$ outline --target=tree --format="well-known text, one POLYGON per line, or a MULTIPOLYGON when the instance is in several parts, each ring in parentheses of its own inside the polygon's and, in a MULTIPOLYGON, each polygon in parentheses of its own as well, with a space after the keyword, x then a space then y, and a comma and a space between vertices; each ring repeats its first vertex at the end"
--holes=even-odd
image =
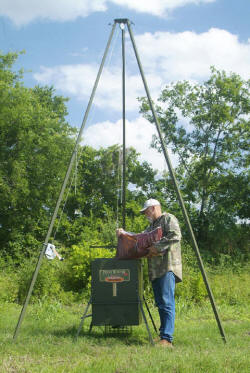
MULTIPOLYGON (((5 55, 0 54, 0 194, 0 243, 1 251, 14 256, 21 251, 27 252, 29 247, 39 246, 45 235, 60 189, 73 148, 75 131, 65 120, 66 113, 65 98, 56 95, 53 87, 43 87, 25 88, 22 82, 22 72, 16 73, 13 68, 14 63, 18 56, 14 53, 5 55)), ((69 245, 73 243, 78 243, 94 234, 101 235, 107 240, 114 234, 117 215, 121 223, 121 190, 122 158, 121 149, 117 144, 107 149, 96 150, 87 146, 79 146, 77 157, 78 164, 76 173, 71 175, 72 188, 68 185, 54 229, 52 237, 57 232, 57 239, 62 243, 69 245)), ((130 227, 139 229, 142 223, 141 217, 136 215, 145 197, 154 192, 155 188, 155 172, 146 162, 139 164, 138 155, 134 149, 130 148, 126 152, 127 164, 126 182, 127 196, 127 217, 130 227)))
MULTIPOLYGON (((240 219, 249 219, 249 195, 248 191, 249 179, 249 154, 248 150, 249 130, 249 111, 250 107, 249 90, 250 81, 243 81, 240 76, 233 73, 229 75, 222 71, 211 68, 211 77, 202 84, 192 84, 186 81, 169 85, 163 90, 159 99, 159 104, 156 108, 166 143, 179 158, 179 165, 176 170, 177 176, 185 199, 194 213, 192 217, 192 221, 200 246, 213 252, 226 250, 233 245, 235 250, 238 242, 234 241, 234 231, 238 230, 240 219)), ((141 109, 145 117, 152 121, 146 99, 141 99, 142 104, 141 109)), ((161 151, 158 140, 154 137, 152 145, 161 151)), ((241 229, 249 229, 245 226, 241 225, 241 229)))
MULTIPOLYGON (((66 110, 65 103, 66 99, 60 96, 55 96, 53 87, 43 87, 27 88, 23 86, 21 72, 17 73, 12 71, 13 65, 18 56, 15 52, 4 55, 0 54, 0 201, 1 205, 0 214, 0 245, 2 249, 10 253, 14 242, 21 241, 26 235, 26 242, 21 242, 24 247, 29 237, 41 240, 46 230, 49 217, 55 205, 55 197, 58 193, 66 170, 68 161, 72 151, 74 141, 72 136, 75 132, 65 120, 66 110)), ((25 251, 25 247, 19 248, 25 251)))
MULTIPOLYGON (((121 225, 122 201, 122 148, 118 145, 114 145, 107 148, 102 148, 98 150, 88 146, 80 147, 77 154, 78 164, 77 169, 71 177, 71 181, 72 187, 68 194, 67 200, 62 215, 56 239, 69 245, 78 243, 84 240, 88 240, 95 235, 100 235, 107 242, 114 242, 116 223, 121 225)), ((148 163, 144 162, 141 165, 138 159, 138 155, 133 147, 126 150, 126 163, 127 167, 126 178, 126 221, 131 230, 140 230, 145 221, 139 216, 139 210, 146 197, 153 193, 155 186, 155 172, 148 163)))

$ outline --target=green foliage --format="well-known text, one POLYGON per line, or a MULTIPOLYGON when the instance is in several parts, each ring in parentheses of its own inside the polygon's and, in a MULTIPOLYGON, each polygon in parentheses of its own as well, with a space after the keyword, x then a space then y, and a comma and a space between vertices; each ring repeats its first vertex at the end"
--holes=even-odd
MULTIPOLYGON (((122 163, 121 146, 115 145, 104 149, 97 150, 87 146, 80 148, 78 152, 78 159, 77 174, 74 183, 75 188, 69 196, 66 208, 67 215, 70 219, 74 218, 75 209, 79 210, 83 216, 90 217, 91 213, 96 218, 101 218, 105 217, 107 213, 107 209, 110 209, 115 215, 118 211, 120 218, 121 210, 121 199, 122 163)), ((145 162, 140 164, 138 160, 138 155, 134 149, 130 148, 126 152, 126 162, 127 166, 126 183, 126 187, 131 182, 135 187, 135 191, 131 192, 127 191, 128 202, 135 200, 140 201, 145 199, 144 194, 153 188, 155 173, 149 165, 145 162)))
MULTIPOLYGON (((64 304, 68 304, 89 299, 91 286, 91 262, 97 258, 112 258, 115 254, 114 250, 102 248, 94 248, 90 246, 102 246, 103 242, 96 240, 80 245, 73 245, 70 249, 65 249, 65 261, 61 262, 56 259, 54 261, 44 260, 40 269, 33 293, 31 299, 31 303, 53 303, 58 302, 64 304)), ((205 265, 206 270, 211 288, 217 304, 224 305, 231 305, 240 306, 250 298, 249 288, 245 285, 249 280, 249 265, 243 266, 239 263, 228 262, 230 257, 224 258, 215 266, 205 265)), ((191 247, 183 243, 183 282, 176 285, 176 304, 177 310, 185 310, 190 307, 195 305, 201 305, 208 300, 207 292, 200 272, 198 266, 196 258, 191 247)), ((12 263, 8 267, 1 262, 0 289, 0 302, 14 302, 23 303, 25 297, 37 262, 33 259, 24 261, 21 267, 16 270, 12 263)), ((150 304, 154 304, 154 300, 152 291, 152 287, 147 274, 147 262, 146 258, 143 262, 144 286, 144 294, 147 300, 150 304)))
POLYGON ((91 263, 94 259, 99 258, 112 258, 115 254, 113 250, 102 248, 93 248, 90 246, 105 246, 102 241, 97 240, 93 240, 85 244, 80 245, 73 245, 69 250, 67 261, 67 267, 63 274, 62 282, 64 289, 73 291, 78 292, 82 294, 86 297, 89 297, 90 293, 91 285, 91 263))
MULTIPOLYGON (((249 275, 249 262, 242 264, 241 260, 236 261, 230 255, 220 254, 220 259, 212 264, 206 262, 204 263, 205 269, 211 289, 217 304, 224 305, 241 305, 247 301, 250 301, 250 295, 249 288, 243 284, 247 283, 249 275)), ((209 299, 203 278, 199 269, 197 260, 192 248, 188 245, 184 243, 182 246, 183 252, 183 282, 176 286, 176 293, 177 303, 185 303, 185 307, 194 304, 202 304, 209 299)))
POLYGON ((205 300, 207 299, 207 293, 206 289, 201 273, 198 272, 190 269, 188 273, 185 273, 184 279, 182 283, 177 284, 176 289, 176 297, 177 301, 183 302, 183 301, 187 304, 197 303, 201 303, 205 300))
MULTIPOLYGON (((35 303, 41 300, 50 299, 50 301, 57 300, 65 300, 67 299, 64 293, 62 286, 60 282, 60 276, 61 272, 60 263, 61 262, 55 261, 44 260, 38 274, 36 282, 33 291, 31 299, 32 302, 35 303)), ((18 302, 23 303, 28 291, 34 271, 36 264, 36 260, 26 260, 19 269, 17 274, 18 276, 19 287, 18 292, 18 302)), ((68 294, 69 298, 69 302, 73 300, 72 294, 68 294)))
POLYGON ((5 271, 7 272, 1 272, 0 277, 0 303, 9 302, 9 303, 14 302, 16 302, 18 298, 18 286, 19 288, 18 282, 18 278, 14 272, 13 273, 9 272, 5 271))
MULTIPOLYGON (((59 242, 63 242, 63 246, 70 246, 76 244, 81 244, 90 241, 94 239, 100 239, 108 244, 114 244, 116 241, 116 217, 113 211, 107 206, 103 207, 104 214, 104 218, 98 218, 94 216, 92 211, 89 212, 89 216, 76 216, 75 218, 69 219, 66 213, 63 214, 60 223, 58 227, 58 231, 56 235, 56 240, 59 242)), ((58 221, 56 224, 56 230, 57 228, 58 221)))
MULTIPOLYGON (((56 96, 53 88, 43 87, 27 88, 23 86, 21 73, 12 72, 12 66, 18 55, 12 53, 5 55, 0 54, 0 182, 0 195, 1 207, 0 212, 0 241, 1 249, 7 254, 15 255, 16 245, 21 245, 20 236, 30 235, 37 239, 41 240, 45 233, 54 203, 54 197, 58 194, 71 152, 72 152, 73 140, 72 136, 75 132, 68 124, 63 117, 67 114, 64 97, 56 96)), ((27 247, 21 248, 26 251, 27 247)))
MULTIPOLYGON (((159 101, 161 105, 157 109, 166 142, 178 156, 180 161, 176 173, 201 250, 202 256, 210 266, 238 271, 238 263, 245 263, 249 257, 248 239, 250 225, 242 222, 249 218, 248 198, 249 174, 247 169, 249 162, 247 143, 249 135, 249 81, 245 82, 236 74, 229 75, 212 69, 211 78, 203 84, 191 85, 187 82, 179 82, 164 89, 159 101), (181 122, 177 121, 181 112, 181 122)), ((56 95, 52 87, 25 88, 22 82, 22 72, 13 72, 13 65, 18 56, 15 52, 4 55, 0 54, 0 264, 2 271, 0 282, 0 301, 23 301, 35 267, 34 253, 38 253, 41 248, 74 144, 75 131, 65 120, 66 113, 65 98, 56 95)), ((111 257, 115 254, 105 249, 92 249, 91 245, 116 245, 115 229, 122 224, 122 151, 120 146, 114 145, 108 148, 96 150, 88 146, 79 146, 77 154, 78 166, 69 184, 54 229, 51 239, 66 258, 64 263, 44 261, 40 270, 32 298, 34 302, 55 298, 58 302, 69 303, 89 294, 90 286, 90 264, 92 259, 100 257, 111 257)), ((126 176, 126 231, 140 232, 145 229, 146 221, 139 211, 146 198, 151 197, 161 200, 163 208, 175 214, 179 219, 185 239, 187 233, 169 174, 156 178, 156 173, 146 161, 140 164, 136 151, 130 147, 126 152, 127 171, 126 176)), ((178 301, 190 304, 204 302, 208 297, 192 250, 184 241, 183 248, 184 282, 177 286, 176 294, 178 301)), ((147 277, 147 265, 144 261, 145 295, 152 300, 152 289, 147 277)), ((142 113, 152 121, 147 102, 142 100, 142 113)), ((219 294, 227 302, 238 303, 238 299, 225 297, 222 290, 219 294)), ((159 149, 158 141, 154 138, 152 145, 159 149)))
POLYGON ((8 247, 8 251, 4 251, 4 253, 3 258, 7 265, 12 266, 15 268, 17 266, 21 263, 27 258, 32 258, 34 254, 32 254, 41 248, 41 244, 31 233, 27 233, 25 234, 21 232, 16 232, 15 236, 15 240, 11 241, 9 241, 7 247, 8 247))
MULTIPOLYGON (((62 322, 63 318, 66 314, 66 313, 62 308, 62 303, 59 302, 55 300, 52 301, 48 299, 41 301, 39 301, 35 304, 33 306, 31 310, 31 316, 34 320, 34 322, 42 321, 44 323, 58 322, 62 322)), ((65 305, 70 304, 70 302, 64 302, 65 305)))
MULTIPOLYGON (((249 232, 249 225, 244 227, 239 219, 249 219, 249 123, 250 100, 249 93, 250 81, 245 81, 239 76, 233 73, 229 75, 222 71, 211 68, 211 77, 205 82, 201 84, 191 84, 186 81, 166 86, 158 100, 157 112, 164 137, 166 143, 178 157, 180 162, 176 170, 177 178, 184 197, 187 203, 193 226, 200 246, 207 251, 209 256, 215 256, 219 253, 234 255, 239 251, 246 253, 245 240, 238 240, 238 232, 249 232)), ((141 110, 146 118, 153 121, 146 98, 142 100, 141 110)), ((173 184, 169 178, 167 182, 168 188, 168 197, 171 203, 174 193, 173 184)), ((154 137, 152 145, 161 151, 158 139, 154 137)))
POLYGON ((235 306, 240 306, 246 303, 250 303, 250 292, 249 287, 247 284, 249 280, 250 266, 249 262, 242 266, 238 263, 233 264, 231 260, 231 266, 227 265, 228 266, 222 265, 218 266, 216 270, 213 270, 211 274, 210 273, 212 286, 214 290, 214 295, 216 299, 218 299, 221 304, 235 306))

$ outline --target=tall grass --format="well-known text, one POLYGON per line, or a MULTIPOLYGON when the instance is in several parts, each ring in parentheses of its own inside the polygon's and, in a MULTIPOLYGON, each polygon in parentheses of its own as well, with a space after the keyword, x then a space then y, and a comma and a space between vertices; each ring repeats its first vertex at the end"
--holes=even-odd
MULTIPOLYGON (((144 324, 133 327, 132 334, 124 335, 109 335, 105 336, 103 327, 94 327, 91 334, 87 334, 90 320, 86 318, 86 323, 77 341, 74 339, 83 309, 83 305, 62 306, 58 304, 51 305, 46 303, 31 305, 17 341, 13 343, 12 336, 14 327, 21 307, 15 304, 5 304, 1 306, 0 343, 0 360, 1 372, 7 373, 18 372, 96 372, 106 373, 159 372, 249 372, 250 323, 246 313, 245 306, 219 306, 227 338, 227 345, 222 341, 209 304, 205 303, 201 306, 190 306, 184 313, 177 310, 175 340, 175 348, 170 350, 159 347, 153 347, 149 344, 147 332, 144 324)), ((157 324, 158 320, 156 312, 152 310, 157 324)), ((154 329, 150 326, 152 334, 154 329)))
MULTIPOLYGON (((201 301, 186 299, 182 295, 176 298, 176 326, 174 343, 175 348, 170 350, 159 347, 153 347, 149 344, 147 331, 144 324, 133 327, 132 334, 122 335, 105 335, 103 327, 94 327, 90 335, 88 332, 90 317, 85 320, 84 327, 77 341, 73 341, 85 306, 82 302, 65 305, 57 301, 46 299, 29 306, 16 343, 12 338, 15 326, 20 312, 21 306, 15 303, 5 302, 0 303, 0 371, 4 373, 23 372, 31 373, 42 372, 69 373, 95 372, 108 373, 160 372, 220 373, 249 372, 250 362, 250 325, 249 302, 249 285, 250 275, 248 271, 242 270, 237 273, 221 271, 209 275, 227 339, 226 345, 222 340, 209 302, 205 297, 201 301)), ((159 322, 156 310, 151 302, 150 307, 157 326, 159 322)), ((151 333, 155 336, 151 323, 150 325, 151 333)))
MULTIPOLYGON (((7 373, 21 372, 30 373, 42 372, 69 373, 95 372, 108 373, 163 372, 217 373, 250 372, 250 352, 250 275, 249 266, 234 266, 226 267, 221 265, 216 269, 208 269, 208 275, 228 342, 223 342, 199 272, 190 264, 185 267, 184 283, 177 285, 176 304, 176 326, 174 343, 175 348, 171 350, 158 347, 153 347, 149 344, 147 331, 144 324, 133 327, 132 334, 122 335, 105 335, 103 327, 94 327, 91 334, 87 334, 91 318, 86 319, 83 329, 77 341, 74 339, 87 299, 78 294, 79 303, 73 301, 77 298, 62 288, 57 290, 57 282, 46 292, 51 279, 45 277, 49 270, 53 276, 57 276, 57 263, 50 270, 46 263, 38 284, 34 303, 29 305, 17 341, 13 342, 13 333, 22 306, 16 303, 21 287, 19 274, 3 270, 0 275, 0 372, 7 373), (56 292, 60 292, 58 298, 56 292)), ((148 291, 148 302, 157 325, 159 324, 158 315, 148 291)), ((156 336, 151 324, 150 325, 151 333, 156 336)))

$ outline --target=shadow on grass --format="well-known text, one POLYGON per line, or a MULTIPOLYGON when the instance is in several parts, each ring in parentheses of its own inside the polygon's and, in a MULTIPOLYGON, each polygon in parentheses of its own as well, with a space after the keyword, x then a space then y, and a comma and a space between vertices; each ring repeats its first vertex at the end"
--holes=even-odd
POLYGON ((130 345, 141 346, 149 343, 148 339, 143 336, 133 333, 133 329, 131 332, 116 332, 114 329, 114 332, 105 332, 105 327, 101 326, 93 326, 92 332, 86 329, 81 330, 77 339, 76 337, 78 328, 75 326, 62 329, 57 329, 51 333, 57 337, 72 337, 72 342, 76 343, 84 338, 89 340, 89 342, 93 342, 95 345, 97 341, 104 340, 104 341, 111 340, 115 341, 116 340, 126 345, 130 345))

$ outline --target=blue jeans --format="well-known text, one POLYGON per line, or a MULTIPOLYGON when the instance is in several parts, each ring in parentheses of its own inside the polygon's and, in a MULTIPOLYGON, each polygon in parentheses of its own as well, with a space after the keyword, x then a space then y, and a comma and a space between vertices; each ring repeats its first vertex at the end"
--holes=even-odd
POLYGON ((173 338, 175 318, 175 300, 174 296, 175 292, 175 276, 173 272, 168 272, 160 278, 157 278, 152 281, 152 285, 156 304, 157 305, 160 318, 160 329, 159 327, 160 334, 160 338, 168 340, 170 342, 172 342, 173 338))

